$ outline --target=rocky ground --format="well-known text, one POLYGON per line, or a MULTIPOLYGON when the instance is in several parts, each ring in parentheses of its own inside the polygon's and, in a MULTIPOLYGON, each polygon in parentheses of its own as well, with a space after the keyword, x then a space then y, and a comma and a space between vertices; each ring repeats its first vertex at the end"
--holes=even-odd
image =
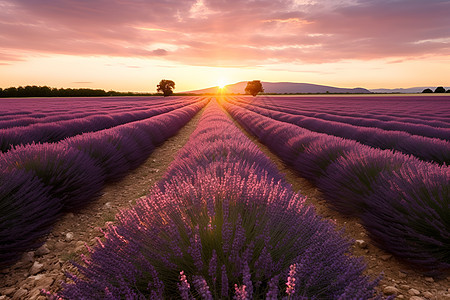
MULTIPOLYGON (((82 253, 87 254, 86 245, 93 246, 102 235, 100 228, 104 228, 109 222, 113 222, 115 214, 120 210, 128 208, 140 197, 146 194, 155 182, 160 179, 180 148, 184 145, 195 128, 200 117, 200 112, 176 135, 157 148, 144 164, 131 172, 120 181, 109 184, 104 188, 102 196, 79 212, 67 214, 58 222, 42 247, 36 250, 24 254, 21 260, 9 268, 0 271, 0 300, 11 299, 47 299, 39 293, 43 289, 54 292, 60 289, 61 283, 65 278, 64 272, 76 272, 75 268, 71 265, 70 260, 77 260, 82 253)), ((380 290, 387 295, 396 295, 396 299, 450 299, 450 274, 440 279, 424 276, 413 267, 404 264, 389 254, 374 246, 363 228, 356 219, 347 218, 328 208, 324 199, 316 188, 285 165, 265 147, 253 139, 260 147, 277 165, 280 171, 285 174, 287 179, 293 186, 294 190, 298 191, 307 196, 307 201, 316 207, 317 213, 326 218, 335 219, 339 227, 344 227, 347 235, 355 241, 353 248, 353 254, 364 258, 368 266, 366 273, 374 277, 384 272, 384 277, 380 284, 380 290)))

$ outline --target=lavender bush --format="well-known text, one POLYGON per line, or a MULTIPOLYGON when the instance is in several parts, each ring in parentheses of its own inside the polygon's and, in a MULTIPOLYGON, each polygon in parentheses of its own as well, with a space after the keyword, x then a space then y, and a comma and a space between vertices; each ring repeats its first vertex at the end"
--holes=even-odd
POLYGON ((371 208, 364 212, 362 219, 364 226, 368 229, 373 239, 383 247, 396 254, 408 261, 426 266, 435 273, 442 270, 450 268, 450 172, 449 168, 433 166, 422 164, 409 164, 394 172, 383 172, 375 183, 377 192, 371 195, 367 201, 371 208))
POLYGON ((358 216, 371 205, 370 202, 365 200, 373 193, 377 191, 375 184, 378 178, 382 172, 390 172, 401 169, 404 164, 411 163, 418 163, 419 161, 411 159, 399 153, 393 153, 392 151, 375 149, 359 145, 359 147, 355 146, 352 151, 330 163, 326 171, 325 175, 318 179, 317 185, 328 199, 333 207, 344 214, 358 216))
POLYGON ((343 298, 377 298, 374 287, 378 283, 361 274, 364 268, 362 261, 349 255, 350 242, 337 232, 333 223, 322 219, 316 215, 313 208, 305 205, 303 196, 294 193, 289 185, 284 181, 268 158, 259 151, 226 117, 217 104, 212 103, 206 110, 196 130, 162 179, 145 199, 140 200, 131 210, 124 211, 117 216, 117 225, 108 227, 104 238, 78 266, 81 276, 69 275, 72 283, 66 284, 58 296, 67 299, 119 299, 123 298, 144 299, 198 298, 205 299, 259 299, 264 298, 273 299, 290 295, 294 298, 338 299, 343 298), (288 277, 294 283, 286 294, 288 277), (291 265, 296 266, 293 274, 291 265))
POLYGON ((51 226, 57 218, 62 207, 61 200, 50 196, 50 188, 45 186, 38 178, 29 172, 21 170, 13 170, 9 172, 3 169, 0 172, 0 209, 0 269, 8 266, 20 257, 21 253, 27 250, 39 247, 43 241, 42 237, 48 233, 51 226))
POLYGON ((16 169, 28 171, 34 174, 47 186, 51 188, 50 192, 51 196, 61 200, 65 210, 70 210, 85 205, 87 201, 97 197, 103 185, 104 179, 101 168, 86 154, 73 148, 67 147, 57 144, 32 144, 27 146, 19 146, 12 150, 0 156, 0 165, 2 169, 12 170, 16 169))
MULTIPOLYGON (((317 137, 313 139, 311 135, 307 135, 302 139, 296 138, 297 143, 301 142, 298 147, 304 147, 304 151, 302 152, 297 151, 297 155, 292 164, 295 169, 300 169, 303 176, 309 180, 316 181, 327 174, 327 169, 333 162, 342 157, 346 157, 356 146, 356 142, 350 140, 338 139, 330 140, 325 137, 317 137), (311 142, 306 141, 306 138, 310 138, 311 142)), ((293 141, 289 140, 289 146, 294 146, 295 148, 293 141)))
POLYGON ((98 163, 101 167, 106 180, 113 181, 122 178, 131 167, 123 152, 118 149, 122 139, 121 136, 119 136, 102 132, 96 132, 94 133, 84 134, 69 138, 63 141, 69 147, 75 148, 86 153, 98 163))

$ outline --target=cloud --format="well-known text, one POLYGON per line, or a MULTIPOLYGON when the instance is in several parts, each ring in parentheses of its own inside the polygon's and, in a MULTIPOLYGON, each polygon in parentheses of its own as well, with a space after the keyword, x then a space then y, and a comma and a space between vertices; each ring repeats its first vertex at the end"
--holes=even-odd
MULTIPOLYGON (((64 1, 50 0, 0 0, 0 52, 35 52, 44 54, 97 55, 128 57, 149 57, 193 65, 216 66, 250 66, 256 64, 287 63, 314 63, 335 62, 347 59, 367 60, 381 58, 387 58, 393 61, 423 56, 446 55, 450 52, 448 17, 450 13, 450 2, 442 0, 345 0, 341 1, 281 0, 163 0, 159 1, 129 0, 93 0, 89 1, 69 0, 64 1)), ((0 53, 0 61, 7 62, 21 57, 2 57, 0 53)))

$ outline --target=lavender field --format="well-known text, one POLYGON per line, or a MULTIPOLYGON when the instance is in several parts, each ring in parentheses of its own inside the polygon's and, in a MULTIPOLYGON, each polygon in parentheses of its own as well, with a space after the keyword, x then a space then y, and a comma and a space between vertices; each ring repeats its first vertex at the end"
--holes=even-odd
POLYGON ((448 270, 450 265, 450 170, 448 166, 450 159, 450 97, 398 97, 296 98, 270 97, 249 102, 249 98, 229 98, 223 105, 236 120, 303 176, 314 182, 324 194, 330 205, 343 214, 360 217, 362 223, 380 247, 410 262, 432 270, 448 270))
POLYGON ((20 99, 2 100, 2 110, 0 120, 2 124, 1 135, 3 153, 0 156, 0 191, 2 214, 0 218, 0 267, 6 267, 16 260, 22 252, 38 247, 60 214, 75 210, 98 196, 105 182, 117 180, 144 161, 156 146, 175 133, 196 113, 207 103, 207 99, 188 98, 167 100, 153 99, 146 101, 128 98, 115 100, 110 98, 93 101, 89 99, 80 99, 76 101, 65 99, 20 99))
POLYGON ((450 96, 259 96, 175 97, 57 98, 0 99, 0 269, 10 268, 24 253, 41 247, 57 221, 66 214, 78 211, 99 197, 105 185, 114 183, 145 162, 151 153, 200 112, 200 121, 159 182, 148 184, 149 193, 138 200, 133 207, 116 215, 116 220, 106 228, 104 236, 76 266, 78 272, 67 274, 67 281, 59 292, 46 294, 49 298, 80 299, 380 299, 385 297, 377 286, 382 274, 368 277, 364 260, 351 254, 352 241, 336 225, 334 221, 320 216, 301 193, 296 193, 274 164, 247 135, 255 137, 264 144, 288 166, 319 189, 330 207, 340 214, 357 218, 375 245, 425 274, 445 277, 450 268, 450 96))

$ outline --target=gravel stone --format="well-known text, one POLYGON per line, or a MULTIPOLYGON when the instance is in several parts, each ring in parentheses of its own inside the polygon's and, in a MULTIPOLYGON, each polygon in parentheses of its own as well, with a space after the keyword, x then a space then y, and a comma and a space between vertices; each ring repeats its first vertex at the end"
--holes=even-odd
POLYGON ((356 240, 355 243, 357 245, 362 249, 366 249, 368 246, 368 244, 363 240, 356 240))
POLYGON ((387 286, 383 289, 383 293, 386 295, 396 295, 400 292, 399 291, 396 287, 392 286, 387 286))
POLYGON ((66 233, 65 237, 65 241, 68 242, 69 242, 73 241, 74 237, 74 234, 71 232, 67 232, 69 233, 66 233))
POLYGON ((43 267, 45 266, 37 261, 35 261, 29 271, 29 272, 31 275, 35 275, 42 271, 43 271, 43 267))
POLYGON ((13 300, 18 299, 25 299, 28 292, 28 290, 21 288, 17 290, 14 294, 12 298, 13 300))
POLYGON ((50 252, 50 250, 48 248, 46 244, 44 244, 36 250, 35 253, 36 256, 42 256, 46 254, 49 254, 50 252))
POLYGON ((414 295, 418 296, 416 295, 420 295, 420 291, 417 290, 417 289, 411 288, 413 289, 409 289, 408 292, 409 294, 414 296, 414 295))

